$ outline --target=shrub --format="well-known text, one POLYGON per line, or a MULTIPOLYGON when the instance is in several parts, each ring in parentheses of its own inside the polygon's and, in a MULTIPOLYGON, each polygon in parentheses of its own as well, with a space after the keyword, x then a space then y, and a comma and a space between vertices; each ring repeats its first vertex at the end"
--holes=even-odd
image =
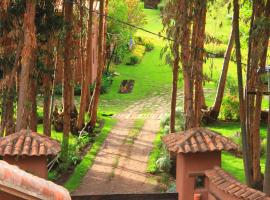
POLYGON ((166 125, 169 126, 170 124, 170 115, 168 114, 166 114, 162 117, 161 122, 161 127, 165 127, 166 125))
POLYGON ((166 125, 165 126, 163 132, 164 136, 165 135, 169 134, 170 130, 170 126, 166 125))
POLYGON ((131 55, 129 58, 129 60, 128 64, 130 65, 134 65, 139 63, 140 62, 140 58, 135 55, 131 55))
POLYGON ((261 153, 264 157, 266 155, 267 147, 267 139, 263 139, 261 142, 261 153))
POLYGON ((236 96, 229 94, 228 95, 224 97, 221 109, 221 118, 225 120, 238 120, 240 119, 239 108, 239 102, 237 96, 236 96))
POLYGON ((134 48, 130 54, 126 63, 128 65, 134 65, 139 63, 142 59, 144 55, 145 51, 146 48, 144 46, 140 45, 135 45, 134 48))
POLYGON ((139 36, 140 37, 136 37, 135 40, 135 44, 140 45, 145 47, 145 51, 146 51, 148 52, 153 50, 154 49, 154 45, 151 38, 143 37, 145 38, 143 38, 139 36))
POLYGON ((239 85, 235 84, 235 79, 233 78, 229 75, 228 74, 226 85, 228 92, 232 95, 236 96, 238 92, 238 86, 239 85))
POLYGON ((211 53, 210 54, 209 56, 217 58, 223 58, 227 48, 227 45, 223 44, 217 44, 209 43, 211 44, 206 44, 205 48, 207 52, 211 53))
POLYGON ((145 46, 147 52, 152 51, 154 48, 154 44, 152 43, 147 43, 145 46))
POLYGON ((164 172, 169 172, 171 167, 171 162, 170 157, 167 151, 164 148, 162 155, 156 162, 157 168, 158 166, 159 171, 164 172))
POLYGON ((101 92, 100 90, 101 94, 109 93, 108 92, 111 86, 113 81, 113 77, 110 75, 103 75, 102 80, 101 92))

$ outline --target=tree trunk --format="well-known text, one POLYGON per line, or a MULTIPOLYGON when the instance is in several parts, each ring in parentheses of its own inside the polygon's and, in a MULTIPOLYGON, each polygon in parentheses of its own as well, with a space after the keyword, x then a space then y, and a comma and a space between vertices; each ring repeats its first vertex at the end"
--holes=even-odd
POLYGON ((242 71, 241 50, 240 38, 239 25, 239 4, 238 0, 234 0, 233 3, 234 7, 234 11, 233 28, 235 32, 235 41, 236 55, 237 65, 238 85, 239 96, 240 108, 240 117, 241 125, 243 153, 244 164, 246 181, 247 185, 251 186, 252 174, 250 162, 249 147, 249 145, 248 138, 246 130, 246 123, 245 118, 246 120, 246 114, 244 106, 244 97, 242 71))
MULTIPOLYGON (((263 190, 269 197, 270 195, 270 99, 269 101, 269 109, 268 124, 267 143, 266 158, 265 169, 264 182, 263 186, 263 190)), ((266 61, 266 59, 268 47, 269 38, 270 34, 270 30, 268 29, 266 32, 265 36, 266 36, 265 40, 263 42, 264 50, 263 57, 260 64, 261 66, 262 67, 266 61)), ((265 9, 265 15, 269 22, 270 18, 270 0, 267 0, 266 6, 265 9)))
MULTIPOLYGON (((266 56, 265 51, 268 45, 266 41, 268 41, 269 37, 268 31, 267 24, 261 24, 260 20, 267 18, 267 13, 268 11, 268 19, 269 17, 269 7, 267 11, 267 9, 265 5, 265 1, 261 0, 253 1, 253 8, 252 21, 250 33, 250 39, 248 60, 247 77, 247 91, 254 91, 259 88, 260 82, 259 77, 257 72, 258 68, 264 69, 265 65, 266 56), (260 23, 260 25, 257 24, 260 23)), ((262 94, 258 93, 255 95, 249 95, 247 99, 248 99, 247 107, 248 113, 247 117, 249 138, 250 144, 250 153, 252 156, 251 160, 252 164, 252 170, 253 174, 252 178, 252 187, 261 190, 263 186, 263 178, 261 172, 260 160, 261 148, 260 149, 261 144, 260 129, 261 114, 262 94)))
POLYGON ((82 85, 81 96, 80 109, 77 123, 77 127, 80 129, 81 129, 85 121, 85 113, 87 109, 87 104, 90 94, 89 87, 90 79, 90 75, 92 71, 93 51, 93 46, 92 42, 93 34, 92 36, 93 30, 93 15, 92 10, 93 12, 93 6, 94 0, 89 0, 89 6, 90 4, 89 12, 88 29, 87 48, 87 56, 85 68, 85 75, 83 78, 82 85))
POLYGON ((36 133, 37 129, 37 120, 38 122, 37 115, 37 103, 36 99, 37 91, 37 75, 35 67, 35 64, 33 63, 31 71, 29 87, 29 107, 30 105, 29 112, 29 126, 30 130, 35 131, 36 133))
POLYGON ((105 0, 101 0, 100 3, 100 14, 101 12, 99 23, 99 30, 98 49, 98 60, 99 64, 97 74, 96 82, 93 96, 92 97, 91 103, 90 107, 92 107, 91 112, 91 117, 90 126, 94 128, 97 120, 97 112, 99 100, 100 92, 102 81, 102 76, 104 65, 104 44, 105 40, 104 35, 104 14, 103 16, 104 10, 105 0))
POLYGON ((185 125, 185 129, 189 129, 193 127, 194 127, 194 118, 193 99, 193 79, 191 71, 191 66, 190 59, 191 55, 190 48, 190 40, 186 38, 190 38, 191 33, 190 28, 191 24, 190 21, 191 11, 192 9, 190 4, 192 4, 187 0, 181 0, 180 5, 181 5, 181 9, 180 13, 181 17, 181 50, 182 48, 181 55, 181 61, 183 66, 184 88, 184 103, 185 125))
POLYGON ((195 15, 195 20, 197 24, 198 22, 196 41, 196 47, 194 51, 195 51, 194 63, 193 68, 195 67, 195 99, 195 104, 194 108, 195 112, 195 127, 199 127, 201 122, 201 110, 203 106, 204 101, 203 96, 204 98, 203 84, 202 86, 203 80, 203 62, 204 64, 203 57, 204 53, 203 51, 204 47, 205 35, 206 15, 207 7, 207 0, 197 1, 198 11, 198 13, 199 14, 195 15))
POLYGON ((24 46, 22 51, 20 82, 20 87, 18 101, 17 115, 17 119, 16 130, 18 131, 22 129, 26 129, 28 125, 29 115, 29 105, 28 107, 29 99, 28 93, 29 91, 29 87, 30 71, 31 65, 35 62, 33 61, 36 47, 36 40, 35 15, 35 11, 36 1, 34 0, 28 0, 26 3, 26 11, 24 17, 23 30, 24 28, 24 46))
POLYGON ((47 44, 47 48, 48 54, 46 57, 46 71, 43 76, 44 99, 43 100, 43 131, 44 135, 51 136, 51 108, 52 104, 53 86, 53 80, 54 66, 55 58, 52 47, 53 42, 52 38, 50 38, 48 43, 47 44))
POLYGON ((227 74, 229 66, 231 55, 235 39, 234 38, 234 32, 233 27, 232 29, 229 41, 226 52, 224 58, 221 75, 219 81, 217 92, 217 93, 214 104, 210 110, 210 117, 215 120, 218 118, 224 94, 226 83, 227 78, 227 74))
POLYGON ((174 35, 174 40, 173 47, 172 51, 174 56, 173 69, 173 81, 172 86, 173 90, 172 91, 171 108, 170 127, 170 132, 173 133, 177 130, 175 130, 176 112, 177 96, 178 81, 179 73, 179 66, 180 56, 179 47, 181 43, 180 38, 179 31, 180 33, 180 21, 179 17, 177 17, 176 22, 176 27, 177 25, 174 35))
POLYGON ((65 161, 67 158, 68 154, 69 136, 71 128, 70 117, 72 109, 72 102, 73 90, 72 73, 72 52, 70 47, 72 46, 72 40, 73 34, 72 36, 73 22, 73 0, 69 0, 64 2, 64 19, 66 26, 66 33, 64 47, 64 59, 63 80, 63 107, 64 111, 63 124, 63 136, 62 153, 62 157, 65 161))

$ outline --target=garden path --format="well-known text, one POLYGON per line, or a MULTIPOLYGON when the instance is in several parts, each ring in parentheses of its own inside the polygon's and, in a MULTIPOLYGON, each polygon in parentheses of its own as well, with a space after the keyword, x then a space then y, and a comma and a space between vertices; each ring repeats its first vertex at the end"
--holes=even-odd
POLYGON ((149 155, 153 147, 153 143, 156 134, 160 128, 160 120, 163 115, 169 111, 170 105, 168 98, 171 96, 164 93, 163 95, 157 96, 137 102, 126 109, 121 113, 115 116, 118 120, 117 124, 113 129, 107 138, 102 148, 98 154, 93 165, 84 178, 79 188, 73 193, 77 195, 88 195, 130 193, 151 193, 158 192, 158 184, 154 178, 147 171, 147 164, 149 155), (125 142, 129 135, 130 131, 134 128, 134 124, 137 119, 145 119, 144 124, 139 134, 132 144, 125 142))

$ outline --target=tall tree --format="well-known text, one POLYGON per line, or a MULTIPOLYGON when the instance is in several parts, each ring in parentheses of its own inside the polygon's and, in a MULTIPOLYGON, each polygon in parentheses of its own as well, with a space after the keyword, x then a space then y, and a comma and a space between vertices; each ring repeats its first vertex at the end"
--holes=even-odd
POLYGON ((100 92, 102 81, 102 75, 104 67, 105 62, 104 61, 104 44, 105 40, 104 33, 104 25, 105 19, 104 15, 105 7, 105 0, 100 0, 100 9, 99 24, 99 28, 98 47, 98 66, 97 75, 94 92, 92 97, 90 105, 91 111, 91 115, 90 126, 94 128, 97 120, 97 112, 99 100, 100 92))
POLYGON ((233 3, 234 7, 234 11, 233 28, 235 32, 235 41, 236 55, 237 65, 238 85, 239 94, 240 110, 241 129, 242 135, 242 141, 243 155, 245 172, 246 182, 249 185, 251 185, 251 179, 252 181, 251 172, 251 165, 250 161, 249 146, 248 136, 246 130, 246 117, 244 97, 243 80, 242 71, 241 50, 240 38, 239 23, 239 4, 238 0, 234 0, 233 3))
POLYGON ((18 131, 22 129, 27 128, 29 120, 29 95, 28 95, 30 83, 30 70, 36 61, 32 60, 35 58, 36 42, 36 32, 35 21, 36 1, 34 0, 29 0, 27 1, 26 2, 26 9, 24 17, 23 27, 24 31, 24 45, 22 51, 21 58, 22 56, 21 63, 20 85, 18 101, 17 116, 16 130, 18 131))
POLYGON ((209 115, 211 119, 216 120, 218 120, 217 119, 219 115, 223 97, 224 95, 225 88, 229 66, 231 55, 233 47, 235 41, 234 36, 234 31, 232 26, 232 30, 230 36, 230 37, 226 51, 224 56, 223 67, 222 65, 222 70, 218 84, 218 86, 214 104, 210 109, 210 111, 209 115))
POLYGON ((51 136, 51 123, 52 115, 51 111, 52 103, 53 87, 55 68, 56 56, 55 47, 53 48, 55 42, 52 35, 50 35, 48 41, 46 45, 46 50, 47 54, 45 60, 45 64, 46 70, 43 75, 43 87, 44 91, 43 108, 43 133, 48 136, 51 136))
POLYGON ((251 186, 257 189, 263 189, 263 177, 261 173, 260 159, 261 155, 261 147, 260 126, 261 114, 262 96, 262 92, 260 88, 261 83, 260 82, 259 75, 257 72, 259 69, 264 70, 266 63, 266 54, 268 45, 266 41, 270 40, 269 39, 269 18, 270 10, 265 0, 254 0, 253 3, 253 9, 251 21, 249 44, 248 62, 247 71, 246 90, 247 92, 256 91, 255 95, 246 95, 246 102, 247 114, 246 118, 247 124, 247 131, 249 138, 249 154, 251 155, 252 177, 251 182, 251 186))
POLYGON ((174 41, 172 45, 172 49, 171 50, 174 58, 173 63, 173 79, 172 88, 171 109, 170 128, 170 132, 173 133, 177 130, 175 130, 176 112, 177 94, 178 83, 179 71, 180 53, 179 48, 180 50, 180 33, 179 35, 180 29, 180 15, 178 15, 174 18, 176 18, 175 23, 175 29, 173 32, 174 37, 174 41))
POLYGON ((74 91, 72 79, 72 50, 71 48, 73 40, 72 41, 73 34, 72 29, 73 31, 73 0, 65 0, 64 3, 64 16, 65 28, 66 36, 65 34, 64 53, 64 59, 63 80, 63 101, 64 117, 63 124, 64 122, 63 129, 63 136, 62 153, 62 157, 64 160, 66 159, 68 154, 69 136, 71 128, 70 119, 71 119, 72 103, 72 98, 74 91))
MULTIPOLYGON (((266 160, 265 167, 264 182, 263 186, 263 190, 269 197, 270 195, 270 114, 268 117, 268 126, 267 141, 266 160)), ((260 65, 261 65, 261 68, 266 63, 266 59, 268 48, 267 46, 269 42, 270 33, 270 29, 268 24, 268 30, 265 26, 265 37, 262 42, 264 48, 260 65)), ((267 2, 265 8, 265 15, 267 20, 265 22, 269 21, 268 22, 269 25, 270 23, 270 0, 267 0, 267 2)), ((270 103, 269 105, 269 114, 270 112, 270 103)))
POLYGON ((93 47, 93 8, 94 0, 89 0, 89 12, 88 27, 87 46, 87 53, 85 69, 84 68, 85 72, 82 81, 82 87, 81 94, 80 109, 77 123, 77 127, 80 129, 81 129, 85 121, 85 113, 87 109, 87 105, 90 94, 89 88, 91 75, 93 63, 93 55, 92 51, 93 47))

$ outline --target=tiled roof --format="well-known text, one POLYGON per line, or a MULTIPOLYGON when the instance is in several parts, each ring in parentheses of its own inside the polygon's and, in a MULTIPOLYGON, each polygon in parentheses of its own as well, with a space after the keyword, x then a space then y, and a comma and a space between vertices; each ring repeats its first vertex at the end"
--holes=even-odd
POLYGON ((223 136, 218 133, 208 129, 204 128, 194 128, 184 132, 176 133, 172 133, 165 136, 162 139, 165 144, 170 152, 175 153, 194 153, 198 152, 215 151, 219 151, 223 150, 230 151, 236 150, 238 149, 238 145, 237 145, 229 139, 223 136))
POLYGON ((247 186, 239 182, 233 177, 224 171, 219 167, 215 167, 215 168, 211 170, 207 170, 205 173, 208 178, 210 183, 214 184, 217 188, 231 196, 238 198, 236 199, 253 200, 269 200, 270 198, 264 193, 260 191, 250 188, 247 186))
POLYGON ((20 130, 22 131, 7 136, 2 138, 0 138, 0 155, 2 156, 9 155, 16 156, 20 155, 35 156, 41 156, 43 155, 48 156, 52 156, 57 155, 61 150, 61 148, 60 143, 50 138, 28 130, 20 130))
POLYGON ((11 194, 17 194, 18 196, 23 195, 27 195, 30 197, 34 197, 38 199, 49 200, 71 200, 69 192, 64 188, 51 182, 33 175, 26 172, 18 168, 17 166, 11 165, 4 161, 0 161, 0 189, 5 192, 10 191, 16 191, 11 194))

